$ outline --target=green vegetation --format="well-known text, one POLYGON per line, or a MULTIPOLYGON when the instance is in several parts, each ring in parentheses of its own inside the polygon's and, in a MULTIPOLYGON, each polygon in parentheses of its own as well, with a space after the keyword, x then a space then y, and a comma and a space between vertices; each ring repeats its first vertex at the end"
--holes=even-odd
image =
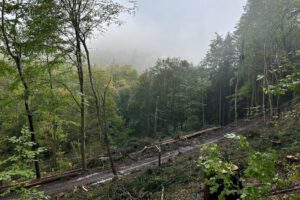
POLYGON ((36 155, 43 152, 43 148, 38 148, 36 152, 31 149, 34 144, 30 141, 30 133, 27 127, 22 129, 20 138, 15 137, 7 138, 6 141, 12 149, 12 156, 0 162, 0 167, 1 171, 0 176, 0 180, 8 182, 13 186, 7 189, 1 196, 5 195, 12 191, 14 191, 21 195, 23 199, 28 200, 33 198, 42 199, 49 199, 49 197, 45 196, 43 192, 37 191, 35 187, 29 189, 25 189, 24 182, 29 178, 34 178, 34 172, 30 166, 33 160, 35 159, 36 155))
MULTIPOLYGON (((196 165, 192 158, 197 156, 199 154, 194 152, 192 155, 185 157, 180 158, 175 162, 171 162, 163 165, 159 168, 149 169, 127 177, 123 177, 119 180, 109 183, 92 187, 88 193, 80 192, 72 194, 66 194, 65 199, 71 199, 75 200, 84 199, 121 199, 122 195, 125 199, 131 197, 139 199, 158 199, 161 195, 162 187, 164 187, 166 191, 166 199, 173 199, 169 195, 177 189, 190 184, 190 183, 200 181, 199 170, 196 165)), ((196 195, 200 188, 196 188, 200 185, 189 185, 196 191, 188 195, 196 195)))
POLYGON ((247 152, 246 159, 246 167, 241 175, 238 173, 240 169, 235 164, 222 161, 221 154, 217 144, 209 145, 201 149, 201 156, 198 162, 201 168, 205 172, 207 179, 206 177, 205 184, 209 187, 209 193, 217 193, 219 199, 225 199, 232 195, 238 195, 242 199, 263 199, 270 195, 271 195, 271 189, 279 180, 278 174, 276 174, 275 167, 276 156, 274 152, 270 153, 263 153, 255 151, 249 146, 249 144, 244 137, 234 135, 234 133, 226 136, 227 138, 240 140, 240 148, 246 148, 247 152), (221 186, 223 189, 218 195, 219 189, 221 186), (255 184, 250 182, 255 180, 255 184))
MULTIPOLYGON (((104 184, 100 184, 89 188, 89 192, 84 192, 80 191, 68 194, 62 199, 120 199, 123 194, 125 199, 126 194, 137 199, 160 199, 163 185, 165 190, 165 199, 203 199, 204 183, 217 189, 220 179, 227 183, 228 190, 225 190, 223 194, 236 193, 240 193, 243 199, 263 199, 269 196, 273 191, 287 188, 300 181, 300 167, 299 162, 291 162, 285 158, 288 155, 297 155, 300 146, 296 144, 299 139, 299 132, 293 130, 298 128, 298 119, 293 117, 282 121, 277 124, 271 124, 267 127, 263 124, 245 131, 239 132, 235 134, 229 134, 223 139, 216 144, 208 145, 202 148, 199 154, 199 149, 187 155, 183 155, 159 167, 145 170, 141 172, 123 177, 119 180, 104 184), (231 178, 238 175, 244 188, 239 188, 231 178), (275 143, 276 147, 269 137, 276 137, 280 144, 275 143), (295 143, 285 139, 287 134, 295 143), (272 149, 278 150, 276 154, 272 149)), ((298 199, 299 195, 293 193, 284 199, 298 199)), ((290 109, 295 112, 299 112, 299 104, 297 104, 290 109)), ((290 110, 283 113, 289 114, 290 110)))
MULTIPOLYGON (((225 170, 229 162, 245 169, 244 174, 268 186, 256 189, 247 183, 243 190, 244 198, 253 198, 254 192, 258 199, 270 193, 270 188, 273 182, 275 157, 272 151, 276 150, 279 155, 292 154, 299 158, 299 121, 300 115, 299 105, 292 107, 286 112, 282 112, 298 101, 300 88, 300 21, 300 0, 248 0, 244 12, 234 32, 223 36, 216 34, 204 59, 197 66, 180 58, 170 58, 158 59, 154 66, 140 73, 131 65, 117 66, 118 65, 92 67, 88 40, 94 37, 95 31, 105 32, 110 25, 120 25, 123 21, 119 18, 124 13, 133 14, 136 6, 132 1, 128 7, 112 0, 36 0, 32 1, 2 0, 0 4, 0 131, 0 183, 4 185, 13 185, 17 182, 31 180, 33 170, 37 179, 47 175, 62 173, 69 169, 80 168, 85 171, 90 167, 101 166, 107 167, 100 158, 107 157, 112 171, 116 177, 115 162, 121 163, 123 156, 170 136, 177 138, 184 132, 192 131, 218 125, 224 126, 242 119, 250 119, 260 116, 269 125, 246 136, 253 147, 241 148, 238 152, 230 152, 229 142, 218 145, 222 150, 217 151, 214 145, 206 159, 212 163, 202 169, 210 176, 211 170, 218 176, 222 175, 219 170, 225 170), (224 160, 219 156, 219 152, 227 152, 224 160), (262 172, 265 176, 256 176, 262 172)), ((191 161, 184 166, 169 165, 159 169, 150 170, 121 184, 122 188, 113 183, 104 187, 102 192, 106 192, 107 198, 117 198, 114 194, 125 188, 132 195, 139 197, 148 191, 156 195, 164 186, 168 190, 171 186, 196 181, 195 169, 183 171, 191 165, 191 161), (142 182, 147 178, 147 186, 142 182), (173 174, 180 174, 179 178, 173 174)), ((298 165, 286 166, 281 170, 293 173, 294 180, 299 180, 298 165)), ((221 179, 230 185, 229 176, 221 179)), ((214 186, 217 182, 209 182, 208 185, 214 186)))

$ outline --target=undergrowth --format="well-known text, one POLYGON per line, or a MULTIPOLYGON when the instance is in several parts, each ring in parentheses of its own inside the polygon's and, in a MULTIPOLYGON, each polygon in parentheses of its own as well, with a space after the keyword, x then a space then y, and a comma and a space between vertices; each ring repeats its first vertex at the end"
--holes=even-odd
MULTIPOLYGON (((202 199, 202 184, 204 181, 204 173, 197 166, 196 160, 199 158, 199 152, 194 152, 189 155, 181 156, 175 160, 167 163, 160 167, 149 169, 124 177, 119 180, 89 188, 89 192, 79 192, 67 194, 63 199, 71 199, 75 200, 84 199, 101 199, 105 200, 112 199, 159 199, 164 187, 164 200, 173 199, 202 199)), ((294 106, 284 113, 280 118, 276 118, 267 124, 259 125, 246 131, 235 134, 240 134, 246 137, 253 150, 268 154, 276 151, 277 155, 276 166, 276 172, 285 179, 286 184, 276 189, 284 189, 292 184, 300 181, 300 168, 299 163, 292 163, 286 160, 286 155, 292 155, 300 158, 300 128, 299 124, 300 118, 300 104, 294 106)), ((247 162, 247 149, 243 148, 238 148, 240 144, 233 140, 224 139, 218 142, 219 150, 224 162, 233 163, 237 165, 241 171, 245 170, 248 166, 247 162)), ((291 193, 284 199, 300 199, 300 195, 291 193)))

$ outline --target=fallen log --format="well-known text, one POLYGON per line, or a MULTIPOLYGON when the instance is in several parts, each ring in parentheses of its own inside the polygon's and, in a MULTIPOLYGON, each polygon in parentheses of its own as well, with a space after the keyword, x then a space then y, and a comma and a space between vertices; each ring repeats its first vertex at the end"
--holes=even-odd
POLYGON ((291 192, 298 190, 300 190, 300 186, 297 186, 295 187, 283 190, 276 191, 272 193, 272 195, 276 195, 283 194, 291 192))
POLYGON ((180 140, 186 140, 191 138, 196 137, 203 134, 211 131, 215 131, 221 128, 219 127, 213 127, 208 129, 207 129, 196 132, 182 136, 181 135, 180 140))
POLYGON ((205 133, 218 130, 222 127, 213 127, 211 128, 210 128, 196 132, 182 136, 179 139, 179 140, 171 139, 167 139, 161 142, 155 144, 151 146, 146 146, 141 150, 137 152, 133 153, 134 154, 142 153, 147 150, 153 148, 155 148, 156 145, 168 145, 178 142, 180 140, 185 140, 195 137, 196 137, 205 133))
MULTIPOLYGON (((77 176, 81 174, 81 169, 74 169, 60 175, 56 175, 44 177, 40 179, 34 179, 30 181, 18 183, 14 185, 7 185, 1 186, 0 184, 0 192, 2 192, 9 188, 14 187, 24 187, 28 188, 44 184, 65 178, 77 176)), ((146 146, 140 151, 131 154, 130 157, 132 160, 134 155, 145 152, 147 150, 153 148, 157 148, 154 146, 159 145, 169 145, 177 142, 180 140, 186 140, 200 135, 208 132, 213 131, 220 129, 220 127, 214 127, 207 129, 196 132, 182 136, 178 140, 172 139, 168 139, 158 143, 151 146, 146 146)))
POLYGON ((177 142, 177 140, 171 139, 167 139, 169 140, 165 140, 157 144, 161 145, 165 145, 172 144, 177 142))
POLYGON ((48 176, 44 177, 40 179, 34 179, 29 181, 23 182, 18 183, 14 185, 8 185, 0 187, 0 192, 3 192, 9 188, 16 187, 14 188, 23 187, 28 188, 52 182, 65 178, 67 178, 77 176, 81 174, 81 169, 75 169, 73 170, 67 171, 66 173, 58 175, 48 176))

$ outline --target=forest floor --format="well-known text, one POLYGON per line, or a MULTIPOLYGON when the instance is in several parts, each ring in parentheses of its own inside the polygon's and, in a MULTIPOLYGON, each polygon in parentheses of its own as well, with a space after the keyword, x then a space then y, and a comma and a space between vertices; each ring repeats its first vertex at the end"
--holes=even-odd
MULTIPOLYGON (((216 131, 203 134, 198 137, 184 142, 179 145, 173 145, 167 149, 162 153, 161 160, 162 163, 166 163, 172 161, 176 157, 182 155, 190 154, 198 150, 202 146, 209 144, 214 143, 222 139, 226 134, 234 132, 240 132, 249 128, 254 127, 263 122, 263 118, 258 118, 251 121, 240 121, 238 125, 232 124, 222 128, 216 131)), ((67 180, 61 180, 46 184, 39 187, 39 190, 43 191, 47 194, 58 197, 63 196, 67 193, 82 189, 82 185, 85 189, 86 188, 110 181, 113 179, 113 175, 110 170, 93 170, 86 174, 71 178, 67 180)), ((158 162, 158 156, 153 156, 134 161, 132 160, 127 160, 126 165, 121 165, 117 167, 120 177, 139 171, 156 166, 157 166, 158 162)))
MULTIPOLYGON (((278 152, 277 168, 283 176, 289 175, 290 180, 287 186, 280 188, 276 188, 276 191, 285 190, 300 184, 300 171, 299 164, 289 163, 286 159, 286 155, 294 155, 299 156, 300 148, 300 134, 299 118, 295 118, 292 112, 287 112, 280 120, 276 120, 264 122, 263 118, 258 118, 251 120, 240 121, 236 124, 231 124, 216 131, 204 134, 180 144, 176 144, 166 147, 162 156, 162 167, 157 167, 157 155, 153 154, 148 157, 143 157, 135 162, 131 160, 125 165, 120 165, 119 170, 124 176, 120 176, 120 179, 111 181, 113 175, 108 171, 98 171, 85 176, 81 176, 64 182, 53 183, 40 187, 51 195, 53 199, 69 199, 74 200, 85 199, 89 200, 101 199, 106 200, 110 199, 139 200, 150 200, 154 199, 175 200, 203 199, 204 180, 203 174, 197 165, 197 161, 199 157, 199 150, 202 146, 213 143, 218 143, 220 150, 226 154, 226 158, 234 163, 238 163, 246 157, 244 152, 239 151, 236 143, 232 140, 224 138, 224 135, 231 133, 241 134, 245 136, 255 150, 262 152, 266 152, 274 150, 278 152), (292 172, 297 172, 291 177, 292 172)), ((300 200, 300 191, 298 189, 271 196, 267 199, 275 200, 279 199, 300 200)))
MULTIPOLYGON (((113 175, 109 169, 94 169, 75 177, 64 179, 41 185, 38 189, 49 195, 54 199, 71 199, 75 200, 84 199, 132 199, 136 200, 143 199, 161 199, 161 194, 164 194, 164 200, 202 199, 203 189, 203 178, 196 162, 199 156, 199 150, 202 146, 213 143, 218 143, 222 151, 226 152, 227 158, 234 163, 238 163, 245 156, 242 152, 238 152, 235 144, 229 140, 223 138, 228 133, 244 134, 255 149, 262 152, 268 150, 273 149, 280 152, 279 161, 279 165, 287 165, 285 160, 286 155, 295 154, 300 152, 300 145, 297 144, 300 140, 300 127, 297 120, 293 120, 287 119, 281 123, 277 122, 264 122, 262 117, 251 120, 242 120, 237 123, 233 123, 218 130, 205 133, 189 140, 179 142, 169 145, 163 147, 161 159, 162 166, 157 168, 158 158, 157 153, 154 148, 142 154, 135 154, 136 158, 124 157, 122 161, 117 162, 117 167, 119 174, 119 180, 113 179, 113 175)), ((282 199, 286 194, 274 196, 270 199, 282 199)), ((292 193, 288 193, 288 197, 294 194, 298 194, 300 191, 292 191, 292 193)), ((300 175, 295 180, 295 184, 300 181, 300 175)), ((285 169, 281 169, 286 173, 285 169)))

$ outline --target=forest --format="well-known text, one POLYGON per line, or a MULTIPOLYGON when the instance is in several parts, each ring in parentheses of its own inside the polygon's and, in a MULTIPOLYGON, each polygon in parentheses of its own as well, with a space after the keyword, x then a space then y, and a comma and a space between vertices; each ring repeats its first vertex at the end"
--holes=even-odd
MULTIPOLYGON (((110 171, 116 179, 99 189, 87 189, 83 184, 80 192, 60 198, 90 199, 176 199, 168 194, 175 186, 165 180, 174 175, 179 188, 190 180, 185 177, 208 176, 205 186, 210 186, 210 194, 219 192, 217 199, 267 199, 277 187, 282 190, 286 189, 283 185, 295 185, 291 199, 299 199, 300 163, 300 128, 299 124, 300 112, 299 102, 300 90, 300 0, 248 0, 235 30, 224 35, 216 33, 204 58, 197 65, 179 57, 157 58, 156 64, 150 68, 140 71, 130 64, 124 65, 113 64, 106 66, 94 66, 90 52, 89 40, 95 36, 95 31, 99 31, 105 35, 109 26, 122 25, 122 14, 134 15, 138 6, 138 2, 132 1, 127 5, 111 0, 36 0, 32 1, 2 0, 0 4, 1 8, 0 37, 0 185, 1 199, 12 194, 21 199, 52 199, 56 194, 43 193, 38 187, 26 187, 28 181, 47 180, 47 177, 63 176, 71 170, 77 170, 86 175, 103 169, 110 171), (213 144, 191 153, 189 158, 160 165, 161 154, 184 144, 173 144, 169 147, 163 147, 163 142, 169 139, 180 140, 185 134, 217 127, 225 130, 229 125, 239 127, 254 121, 263 124, 254 126, 255 130, 244 131, 246 135, 238 137, 239 131, 228 131, 231 140, 217 146, 213 144), (151 156, 159 157, 159 167, 138 175, 152 181, 152 186, 139 188, 145 183, 137 177, 130 175, 127 183, 119 172, 124 163, 135 162, 142 149, 146 149, 155 143, 157 150, 150 151, 151 156), (234 158, 233 154, 241 154, 237 151, 218 156, 227 150, 234 151, 235 145, 234 140, 239 140, 249 158, 246 164, 240 159, 234 158), (232 177, 238 172, 253 179, 251 188, 243 178, 243 189, 233 189, 232 177), (198 164, 198 171, 192 167, 185 170, 179 167, 187 163, 194 164, 194 159, 198 164), (280 170, 283 174, 280 187, 273 178, 282 175, 277 171, 279 163, 283 164, 280 170), (230 173, 219 173, 220 169, 227 167, 237 159, 230 173), (102 192, 107 196, 82 196, 81 192, 98 194, 102 192), (218 189, 220 182, 211 180, 213 176, 222 181, 224 193, 218 189), (290 180, 287 174, 294 176, 293 182, 282 183, 284 179, 290 180), (127 197, 116 196, 118 192, 127 193, 127 197), (288 164, 280 163, 280 158, 287 159, 288 164), (187 181, 180 185, 178 180, 187 181), (228 196, 238 194, 239 198, 228 196), (151 174, 159 178, 150 178, 151 174), (262 178, 256 174, 265 174, 262 178)), ((204 199, 195 193, 193 197, 186 195, 177 199, 204 199)))

